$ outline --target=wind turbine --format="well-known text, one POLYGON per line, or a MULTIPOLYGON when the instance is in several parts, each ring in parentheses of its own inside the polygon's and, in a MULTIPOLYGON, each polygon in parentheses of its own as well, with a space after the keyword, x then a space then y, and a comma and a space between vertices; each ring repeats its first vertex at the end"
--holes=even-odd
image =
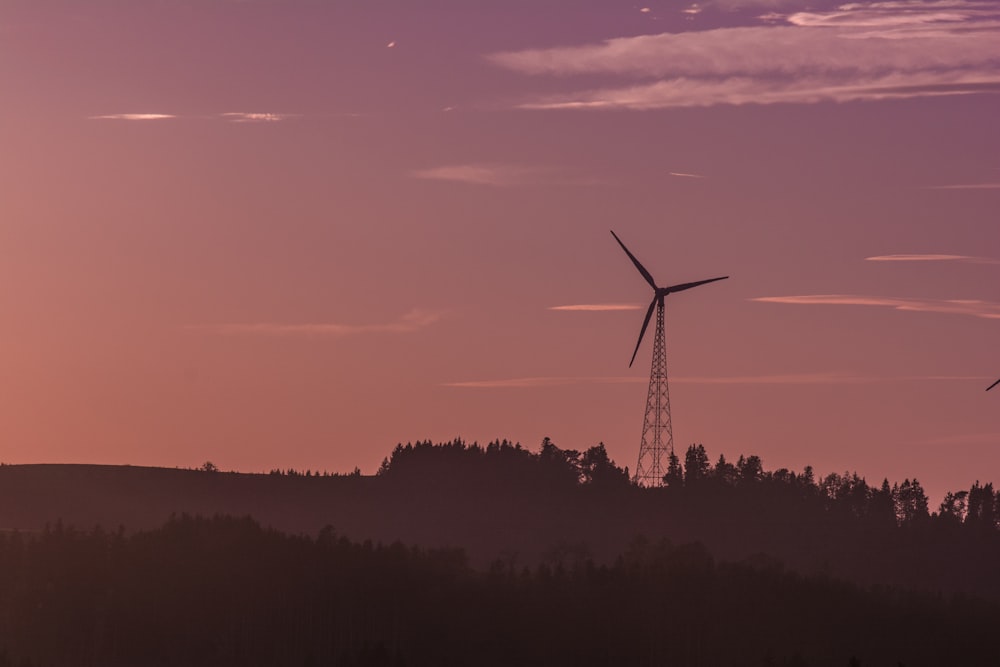
POLYGON ((664 471, 661 464, 663 453, 673 454, 673 439, 666 365, 664 323, 664 300, 667 295, 728 278, 724 276, 693 282, 677 284, 667 287, 658 287, 652 276, 628 249, 615 233, 610 232, 646 281, 654 290, 653 298, 646 313, 629 367, 633 364, 640 345, 654 310, 657 314, 657 322, 646 407, 638 462, 633 480, 640 484, 651 486, 663 486, 664 471))
POLYGON ((991 385, 985 390, 988 391, 999 384, 1000 384, 1000 380, 998 380, 991 385))

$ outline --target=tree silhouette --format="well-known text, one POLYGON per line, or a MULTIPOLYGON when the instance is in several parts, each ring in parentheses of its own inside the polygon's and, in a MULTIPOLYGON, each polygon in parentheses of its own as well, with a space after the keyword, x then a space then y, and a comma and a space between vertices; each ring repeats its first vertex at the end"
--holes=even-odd
POLYGON ((928 505, 929 501, 922 487, 916 478, 911 481, 908 477, 902 484, 893 487, 894 504, 897 521, 901 524, 908 524, 927 519, 929 515, 928 505))
POLYGON ((603 442, 586 450, 579 459, 579 466, 583 483, 601 487, 620 487, 627 486, 629 482, 627 472, 617 467, 609 457, 603 442))
POLYGON ((684 470, 684 480, 685 484, 689 484, 696 483, 707 478, 712 469, 704 446, 700 444, 695 445, 693 444, 688 447, 685 455, 684 470))

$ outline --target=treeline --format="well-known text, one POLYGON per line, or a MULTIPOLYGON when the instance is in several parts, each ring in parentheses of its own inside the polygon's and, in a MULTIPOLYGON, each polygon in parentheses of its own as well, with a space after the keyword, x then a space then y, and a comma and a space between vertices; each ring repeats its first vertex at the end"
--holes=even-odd
POLYGON ((560 449, 547 438, 536 453, 515 443, 498 441, 482 446, 457 440, 439 445, 425 441, 398 446, 383 463, 378 476, 381 494, 405 499, 411 520, 438 530, 446 542, 471 547, 484 542, 497 549, 499 533, 521 547, 513 549, 524 557, 532 544, 543 544, 608 562, 637 534, 704 542, 719 558, 740 559, 758 553, 775 555, 800 572, 824 572, 865 584, 888 584, 931 590, 960 591, 1000 598, 1000 496, 991 484, 974 483, 969 490, 949 493, 934 512, 918 479, 871 485, 856 473, 816 475, 810 466, 801 471, 767 470, 758 456, 741 456, 733 463, 721 456, 713 463, 703 445, 691 445, 682 457, 670 456, 663 488, 641 488, 631 483, 627 472, 610 460, 602 443, 583 451, 560 449))
POLYGON ((622 487, 630 484, 628 472, 619 467, 610 459, 603 442, 582 452, 576 450, 560 449, 546 436, 535 454, 515 443, 504 440, 494 441, 483 447, 476 443, 468 444, 460 438, 446 443, 434 444, 429 440, 397 445, 389 457, 384 459, 377 474, 386 477, 429 474, 435 477, 449 476, 462 477, 472 474, 481 480, 488 478, 503 480, 515 475, 523 479, 526 486, 543 485, 557 488, 580 484, 595 485, 599 487, 622 487))
POLYGON ((636 539, 608 565, 581 558, 523 568, 501 559, 485 570, 470 568, 462 552, 352 542, 328 529, 313 537, 288 535, 264 529, 250 519, 180 517, 159 529, 136 533, 73 530, 57 525, 36 534, 0 533, 0 666, 50 667, 392 665, 555 665, 797 667, 996 665, 1000 605, 976 599, 855 586, 821 576, 804 576, 785 571, 776 561, 761 558, 739 563, 716 562, 700 544, 676 546, 665 540, 636 539))
MULTIPOLYGON (((936 512, 929 511, 929 499, 917 478, 891 484, 885 478, 879 486, 871 486, 855 472, 832 473, 817 480, 811 465, 799 473, 783 468, 769 472, 758 455, 740 456, 734 464, 721 455, 713 466, 703 444, 691 444, 686 451, 683 461, 674 453, 668 455, 664 484, 675 493, 739 487, 751 494, 756 487, 782 488, 784 492, 807 502, 818 498, 826 511, 886 520, 892 517, 899 526, 936 518, 948 524, 966 524, 986 529, 1000 529, 1000 492, 995 491, 992 483, 982 484, 977 480, 970 489, 947 493, 936 512)), ((397 445, 390 457, 385 458, 377 474, 382 476, 427 474, 436 477, 448 475, 501 479, 517 474, 528 485, 587 485, 604 489, 616 487, 622 489, 631 485, 628 468, 619 468, 609 457, 603 442, 584 451, 558 448, 549 438, 545 438, 536 454, 515 443, 500 439, 483 446, 458 439, 445 443, 434 444, 429 440, 397 445)))
POLYGON ((302 471, 293 468, 281 469, 279 468, 271 469, 268 474, 274 476, 303 477, 361 477, 361 469, 357 467, 350 473, 331 473, 327 471, 313 471, 309 469, 302 471))

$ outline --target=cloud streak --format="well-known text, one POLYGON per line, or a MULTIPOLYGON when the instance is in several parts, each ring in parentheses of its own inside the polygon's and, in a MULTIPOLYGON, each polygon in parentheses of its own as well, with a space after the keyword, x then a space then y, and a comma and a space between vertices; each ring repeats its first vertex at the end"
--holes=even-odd
POLYGON ((114 120, 137 121, 147 121, 173 119, 178 117, 172 114, 154 113, 123 113, 119 114, 113 114, 90 116, 89 119, 100 120, 114 120))
POLYGON ((414 178, 493 187, 512 187, 538 185, 596 185, 597 181, 571 177, 553 168, 507 164, 474 163, 461 165, 449 165, 416 170, 409 173, 414 178))
POLYGON ((412 171, 411 175, 415 178, 431 180, 448 181, 468 184, 501 187, 520 185, 527 183, 527 177, 532 171, 522 167, 504 165, 466 164, 435 167, 412 171))
POLYGON ((995 432, 991 433, 970 433, 949 435, 920 441, 919 444, 928 445, 987 445, 1000 446, 1000 433, 995 432))
POLYGON ((830 77, 802 77, 793 82, 742 77, 719 80, 677 79, 623 88, 588 90, 569 95, 553 95, 519 105, 522 109, 549 110, 644 110, 754 104, 764 105, 785 103, 806 104, 830 102, 877 101, 918 97, 935 97, 1000 91, 1000 75, 984 82, 978 75, 951 71, 939 73, 929 72, 911 75, 893 74, 882 76, 856 78, 850 81, 839 81, 830 77))
POLYGON ((290 117, 289 115, 285 114, 265 112, 227 112, 220 115, 224 118, 232 122, 243 123, 270 123, 282 121, 290 117))
POLYGON ((269 112, 227 112, 206 116, 202 115, 184 116, 162 113, 121 113, 90 116, 89 118, 95 120, 151 121, 183 118, 218 119, 239 123, 270 123, 282 121, 293 117, 294 115, 269 112))
POLYGON ((624 311, 639 310, 643 308, 642 304, 626 303, 605 303, 601 304, 577 304, 554 306, 549 307, 548 310, 561 311, 586 311, 590 312, 609 311, 624 311))
POLYGON ((630 83, 539 96, 518 105, 530 109, 643 109, 752 104, 839 102, 995 92, 1000 92, 1000 11, 994 3, 976 2, 925 3, 906 1, 843 5, 834 11, 769 16, 782 24, 731 28, 619 38, 589 45, 527 50, 492 54, 488 59, 496 65, 529 75, 631 79, 630 83))
MULTIPOLYGON (((969 381, 982 381, 984 376, 921 376, 881 377, 832 371, 826 372, 762 375, 730 376, 686 376, 671 377, 670 382, 676 384, 711 385, 824 385, 863 384, 884 382, 969 381)), ((447 383, 443 386, 461 388, 490 389, 543 388, 582 385, 625 384, 645 384, 649 379, 644 376, 542 376, 530 377, 467 381, 447 383)))
POLYGON ((446 383, 442 386, 465 388, 539 388, 585 384, 625 384, 649 381, 645 378, 633 377, 554 377, 530 377, 486 380, 466 381, 446 383))
POLYGON ((947 185, 927 186, 926 189, 943 190, 1000 190, 1000 183, 975 183, 971 184, 955 184, 947 185))
POLYGON ((394 322, 379 324, 304 323, 275 323, 271 322, 251 323, 233 323, 189 325, 184 329, 222 335, 249 335, 278 337, 285 336, 310 337, 343 337, 362 334, 401 333, 411 333, 432 325, 441 319, 442 313, 419 310, 412 310, 394 322))
POLYGON ((886 307, 902 311, 952 314, 969 316, 986 319, 1000 319, 1000 303, 978 300, 941 300, 895 297, 831 294, 803 295, 757 297, 749 300, 757 302, 802 305, 848 305, 886 307))
POLYGON ((865 261, 888 262, 952 262, 982 264, 999 264, 1000 260, 984 257, 961 255, 937 254, 891 254, 876 256, 866 257, 865 261))

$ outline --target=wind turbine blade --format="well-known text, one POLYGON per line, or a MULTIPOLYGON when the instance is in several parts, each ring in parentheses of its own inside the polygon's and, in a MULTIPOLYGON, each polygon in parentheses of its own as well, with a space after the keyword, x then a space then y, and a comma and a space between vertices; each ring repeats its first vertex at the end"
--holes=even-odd
POLYGON ((668 294, 670 293, 682 291, 695 287, 720 280, 728 279, 728 276, 723 276, 694 282, 678 284, 670 287, 664 288, 664 293, 668 294))
POLYGON ((615 239, 619 244, 648 283, 655 289, 657 289, 654 279, 651 275, 628 249, 612 230, 611 232, 615 239))
POLYGON ((654 309, 657 303, 657 297, 654 297, 647 311, 639 336, 638 340, 629 365, 631 367, 635 359, 638 350, 652 315, 654 309))
POLYGON ((986 389, 986 391, 988 391, 999 384, 1000 384, 1000 380, 998 380, 995 382, 986 389))

